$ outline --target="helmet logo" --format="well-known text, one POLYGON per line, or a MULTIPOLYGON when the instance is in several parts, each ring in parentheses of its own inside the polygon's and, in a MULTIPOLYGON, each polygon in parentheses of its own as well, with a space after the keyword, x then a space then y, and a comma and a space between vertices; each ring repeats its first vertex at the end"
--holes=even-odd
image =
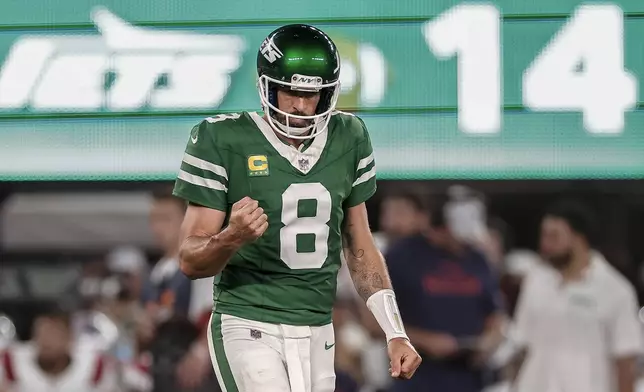
POLYGON ((322 85, 322 78, 320 77, 303 75, 299 74, 294 74, 291 78, 292 90, 311 90, 318 91, 322 85))
POLYGON ((279 48, 277 48, 273 42, 272 38, 266 38, 262 44, 260 50, 263 55, 269 63, 274 63, 278 59, 282 57, 283 55, 279 48))

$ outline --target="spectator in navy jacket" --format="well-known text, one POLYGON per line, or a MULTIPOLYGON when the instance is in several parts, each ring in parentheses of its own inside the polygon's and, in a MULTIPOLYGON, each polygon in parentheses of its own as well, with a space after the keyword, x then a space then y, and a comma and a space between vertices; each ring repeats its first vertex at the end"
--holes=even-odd
POLYGON ((405 238, 390 248, 386 257, 402 314, 410 338, 423 357, 423 363, 411 380, 393 383, 392 391, 480 392, 485 386, 485 362, 501 340, 501 327, 503 319, 499 287, 496 278, 483 254, 459 240, 450 229, 451 224, 446 218, 445 209, 448 199, 439 198, 431 209, 430 229, 425 233, 405 238))

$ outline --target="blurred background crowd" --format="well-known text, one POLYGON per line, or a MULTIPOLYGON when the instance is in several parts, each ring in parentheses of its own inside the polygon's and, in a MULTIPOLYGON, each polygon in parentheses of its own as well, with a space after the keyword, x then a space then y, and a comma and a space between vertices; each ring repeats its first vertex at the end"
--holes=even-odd
MULTIPOLYGON (((587 374, 569 365, 602 354, 594 348, 615 345, 637 360, 632 379, 635 386, 641 372, 639 353, 644 351, 638 301, 643 286, 636 208, 628 216, 626 198, 588 184, 572 182, 547 191, 506 189, 503 193, 484 194, 475 187, 503 189, 504 185, 484 183, 463 184, 385 181, 369 206, 375 237, 386 258, 408 333, 425 359, 413 382, 393 382, 389 375, 384 336, 355 290, 345 268, 340 270, 335 311, 337 391, 416 391, 431 390, 507 392, 519 369, 528 366, 520 361, 521 346, 538 343, 547 362, 562 361, 560 365, 575 386, 580 382, 602 382, 597 374, 587 374), (554 298, 542 286, 534 298, 547 298, 531 308, 524 285, 530 277, 543 279, 545 266, 554 265, 563 275, 574 272, 585 251, 605 255, 609 278, 586 279, 579 298, 593 299, 589 292, 596 289, 600 298, 619 298, 606 306, 624 309, 625 317, 610 314, 556 321, 573 310, 560 308, 569 298, 554 298), (586 333, 600 322, 601 334, 586 333), (530 321, 521 320, 519 302, 530 321)), ((93 193, 17 192, 3 201, 2 229, 5 247, 0 268, 0 339, 0 383, 4 392, 77 390, 128 392, 167 391, 219 391, 210 362, 204 334, 212 304, 212 279, 188 280, 177 267, 177 237, 186 205, 171 194, 172 183, 146 183, 147 191, 104 191, 93 193), (65 207, 73 203, 73 212, 65 207)), ((554 184, 531 184, 548 189, 554 184)))
POLYGON ((212 305, 212 279, 189 280, 179 271, 177 237, 186 206, 170 194, 191 127, 206 116, 229 111, 259 110, 254 62, 260 41, 277 26, 292 22, 310 22, 332 35, 342 58, 340 109, 360 115, 370 131, 378 174, 378 192, 367 204, 374 236, 386 259, 408 334, 424 360, 412 381, 396 382, 389 377, 385 342, 379 327, 355 291, 345 267, 339 271, 335 313, 337 392, 427 391, 438 392, 510 392, 578 392, 644 392, 644 366, 641 307, 644 291, 644 117, 639 97, 615 96, 632 90, 611 91, 612 81, 574 96, 582 103, 528 109, 522 101, 522 74, 541 53, 554 52, 565 72, 584 74, 584 61, 614 59, 604 70, 623 63, 636 87, 644 76, 644 47, 640 42, 644 1, 622 0, 598 8, 584 34, 571 34, 587 24, 587 19, 563 29, 581 3, 575 0, 495 0, 492 7, 453 8, 461 1, 371 0, 309 2, 278 0, 263 5, 255 0, 228 2, 159 0, 153 4, 113 0, 5 1, 0 4, 0 392, 219 392, 206 345, 206 328, 212 305), (500 122, 467 105, 495 102, 494 86, 476 81, 502 80, 500 122), (607 37, 624 40, 607 43, 610 48, 624 46, 624 61, 617 59, 618 51, 580 58, 607 37), (625 110, 625 123, 606 115, 618 102, 632 102, 625 110), (473 68, 447 55, 472 49, 473 68), (552 37, 567 36, 565 50, 547 51, 552 37), (503 46, 476 40, 501 34, 503 46), (584 96, 605 97, 605 105, 588 104, 584 96), (593 122, 604 118, 605 133, 593 122))

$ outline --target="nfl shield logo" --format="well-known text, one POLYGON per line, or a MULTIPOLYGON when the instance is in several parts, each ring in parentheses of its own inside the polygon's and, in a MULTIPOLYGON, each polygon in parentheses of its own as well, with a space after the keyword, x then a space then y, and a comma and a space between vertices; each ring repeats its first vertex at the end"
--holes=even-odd
POLYGON ((305 171, 309 169, 309 160, 307 157, 303 157, 298 160, 299 169, 305 171))
POLYGON ((256 339, 261 339, 262 336, 261 331, 256 330, 251 328, 250 333, 251 338, 256 339))

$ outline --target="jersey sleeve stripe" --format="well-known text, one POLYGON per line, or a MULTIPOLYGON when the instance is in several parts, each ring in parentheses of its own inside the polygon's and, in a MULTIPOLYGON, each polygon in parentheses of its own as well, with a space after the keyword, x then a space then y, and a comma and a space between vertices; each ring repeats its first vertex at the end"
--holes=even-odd
POLYGON ((376 175, 376 169, 374 165, 370 170, 364 173, 359 177, 356 180, 352 185, 352 187, 354 187, 368 181, 376 175))
POLYGON ((189 154, 185 153, 183 158, 183 162, 187 164, 200 169, 209 171, 228 180, 227 172, 225 168, 221 166, 207 161, 189 154))
POLYGON ((227 192, 227 187, 223 184, 217 180, 204 178, 187 172, 183 170, 179 170, 178 179, 182 180, 191 184, 206 188, 227 192))
POLYGON ((357 167, 356 171, 358 171, 368 166, 374 159, 373 153, 371 154, 365 158, 361 159, 358 163, 358 167, 357 167))

